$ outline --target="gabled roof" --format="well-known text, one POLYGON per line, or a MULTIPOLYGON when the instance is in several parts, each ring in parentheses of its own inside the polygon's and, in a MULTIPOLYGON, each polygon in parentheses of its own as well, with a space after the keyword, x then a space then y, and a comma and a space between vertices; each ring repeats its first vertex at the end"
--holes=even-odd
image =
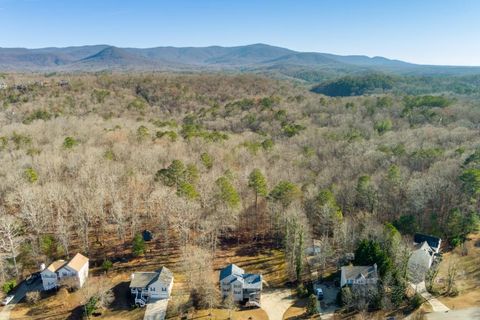
POLYGON ((434 251, 433 250, 429 244, 425 241, 424 242, 415 244, 413 252, 414 251, 422 250, 433 254, 434 251))
POLYGON ((65 261, 63 260, 57 260, 53 262, 46 268, 46 269, 52 272, 55 272, 59 269, 65 265, 65 261))
POLYGON ((236 275, 240 276, 244 274, 245 273, 244 270, 234 264, 231 264, 227 266, 220 271, 220 281, 229 276, 233 274, 236 275))
POLYGON ((132 274, 130 285, 131 288, 145 288, 158 280, 162 285, 167 286, 170 284, 173 278, 173 273, 169 269, 165 267, 161 267, 158 271, 152 272, 136 272, 132 274))
POLYGON ((77 253, 68 263, 66 266, 78 272, 81 270, 84 265, 88 263, 89 259, 81 254, 79 253, 77 253))
POLYGON ((159 274, 159 278, 162 283, 166 285, 169 285, 173 278, 173 273, 167 268, 163 266, 158 270, 159 274))
POLYGON ((130 285, 131 288, 145 288, 149 286, 149 285, 157 280, 159 276, 159 272, 136 272, 132 274, 130 285))
POLYGON ((414 242, 417 243, 421 243, 426 241, 430 247, 435 248, 439 248, 439 246, 441 239, 437 237, 417 233, 417 234, 414 235, 414 242))
POLYGON ((261 288, 262 280, 262 276, 258 274, 246 274, 242 275, 244 282, 243 288, 246 289, 250 289, 261 288))
POLYGON ((377 270, 375 265, 373 266, 344 266, 340 269, 343 275, 344 273, 345 279, 350 279, 357 280, 362 278, 369 279, 373 279, 378 278, 377 270))

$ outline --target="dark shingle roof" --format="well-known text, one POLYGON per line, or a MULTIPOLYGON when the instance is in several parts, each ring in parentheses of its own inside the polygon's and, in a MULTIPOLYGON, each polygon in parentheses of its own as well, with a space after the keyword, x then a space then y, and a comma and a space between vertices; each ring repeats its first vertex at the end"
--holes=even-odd
POLYGON ((159 273, 157 272, 135 272, 132 276, 131 282, 130 283, 130 287, 133 288, 143 288, 147 287, 150 283, 154 282, 158 279, 159 273))
POLYGON ((343 266, 341 269, 344 274, 346 279, 358 279, 362 277, 362 276, 367 279, 374 279, 378 277, 377 272, 375 266, 343 266))
POLYGON ((169 269, 165 267, 161 267, 158 271, 154 272, 135 272, 132 276, 130 284, 130 288, 145 288, 150 285, 150 284, 159 280, 163 285, 168 286, 173 278, 173 273, 169 269))
POLYGON ((220 271, 220 281, 229 276, 233 274, 237 275, 241 275, 244 274, 244 270, 240 268, 234 264, 231 264, 227 266, 220 271))
POLYGON ((430 247, 434 248, 438 248, 440 243, 441 239, 437 237, 426 235, 420 234, 418 233, 414 235, 414 242, 417 243, 427 242, 430 247))

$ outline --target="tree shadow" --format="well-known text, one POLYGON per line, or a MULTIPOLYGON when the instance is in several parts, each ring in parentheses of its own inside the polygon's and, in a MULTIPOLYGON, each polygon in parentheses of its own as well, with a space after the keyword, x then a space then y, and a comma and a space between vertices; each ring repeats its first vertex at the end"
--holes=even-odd
POLYGON ((83 305, 80 305, 73 309, 71 313, 66 319, 69 320, 78 320, 83 319, 84 311, 84 309, 83 305))
POLYGON ((118 284, 112 288, 112 291, 114 296, 114 300, 111 304, 109 309, 117 311, 122 310, 131 310, 132 308, 131 309, 132 304, 131 297, 129 286, 129 281, 125 281, 118 284))

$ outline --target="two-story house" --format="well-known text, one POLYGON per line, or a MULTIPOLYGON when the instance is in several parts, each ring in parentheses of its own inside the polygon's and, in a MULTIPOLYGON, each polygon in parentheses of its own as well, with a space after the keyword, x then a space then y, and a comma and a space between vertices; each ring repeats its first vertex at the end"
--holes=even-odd
POLYGON ((262 287, 262 275, 258 274, 247 274, 244 270, 233 264, 230 264, 220 271, 220 283, 222 298, 232 297, 233 301, 242 303, 248 306, 255 306, 260 307, 260 302, 262 287))
POLYGON ((173 274, 167 267, 161 267, 158 271, 152 272, 136 272, 131 275, 130 289, 134 299, 135 304, 142 307, 151 299, 168 299, 170 296, 174 279, 173 274))
POLYGON ((340 283, 341 287, 347 286, 362 285, 367 285, 371 284, 374 285, 377 283, 378 279, 377 265, 375 264, 372 266, 345 266, 341 267, 341 279, 340 283))
POLYGON ((47 267, 40 272, 42 280, 43 290, 50 290, 60 286, 64 282, 68 281, 70 285, 80 288, 83 286, 88 277, 89 259, 78 252, 72 259, 67 262, 64 260, 57 260, 53 262, 47 267))

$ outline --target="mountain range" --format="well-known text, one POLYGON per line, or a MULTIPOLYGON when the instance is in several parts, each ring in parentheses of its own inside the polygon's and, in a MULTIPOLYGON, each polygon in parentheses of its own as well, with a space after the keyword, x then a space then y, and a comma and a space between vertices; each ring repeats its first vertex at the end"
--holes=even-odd
POLYGON ((284 48, 262 44, 255 44, 246 46, 226 47, 217 46, 203 47, 185 47, 123 48, 105 45, 80 46, 76 47, 31 49, 21 48, 0 48, 0 70, 18 72, 63 72, 115 70, 120 71, 241 71, 278 74, 283 76, 315 81, 330 78, 334 75, 341 75, 368 72, 383 72, 401 75, 463 75, 480 74, 480 67, 439 66, 429 65, 421 65, 379 57, 371 57, 359 55, 344 56, 325 53, 309 52, 299 52, 284 48))

